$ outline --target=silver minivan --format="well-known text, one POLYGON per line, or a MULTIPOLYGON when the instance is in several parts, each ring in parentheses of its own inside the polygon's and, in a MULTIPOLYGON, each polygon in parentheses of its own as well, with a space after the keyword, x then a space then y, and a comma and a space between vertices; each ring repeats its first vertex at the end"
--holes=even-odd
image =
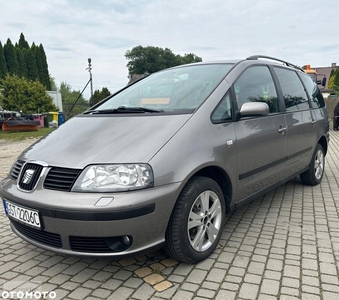
POLYGON ((173 258, 186 263, 196 263, 208 257, 216 247, 223 230, 226 213, 299 175, 303 184, 318 185, 323 178, 329 134, 329 122, 324 100, 317 86, 303 70, 287 62, 266 56, 253 56, 246 59, 184 65, 155 73, 126 87, 79 115, 71 119, 43 139, 39 140, 20 155, 0 187, 0 194, 13 231, 21 238, 44 249, 69 255, 122 257, 161 247, 173 258))

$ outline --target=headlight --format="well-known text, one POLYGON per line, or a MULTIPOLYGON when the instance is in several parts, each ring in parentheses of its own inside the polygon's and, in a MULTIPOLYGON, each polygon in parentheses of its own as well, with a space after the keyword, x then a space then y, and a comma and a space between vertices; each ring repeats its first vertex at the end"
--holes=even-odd
POLYGON ((71 191, 80 192, 111 192, 141 189, 149 187, 153 185, 153 173, 151 167, 146 164, 116 164, 112 165, 95 165, 86 167, 76 181, 71 191))

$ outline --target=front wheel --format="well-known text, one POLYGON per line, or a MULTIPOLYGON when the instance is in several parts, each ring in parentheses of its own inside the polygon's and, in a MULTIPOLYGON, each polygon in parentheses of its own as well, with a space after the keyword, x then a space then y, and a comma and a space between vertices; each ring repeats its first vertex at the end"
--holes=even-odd
POLYGON ((223 194, 219 186, 214 180, 204 177, 193 177, 186 185, 179 197, 172 213, 166 233, 166 240, 164 248, 168 255, 184 263, 197 263, 205 259, 212 254, 219 242, 223 229, 225 218, 225 204, 223 194))
POLYGON ((324 174, 325 162, 325 156, 323 148, 320 144, 317 144, 316 148, 311 160, 309 167, 309 169, 301 174, 300 175, 301 180, 303 184, 310 185, 314 186, 320 183, 324 174))

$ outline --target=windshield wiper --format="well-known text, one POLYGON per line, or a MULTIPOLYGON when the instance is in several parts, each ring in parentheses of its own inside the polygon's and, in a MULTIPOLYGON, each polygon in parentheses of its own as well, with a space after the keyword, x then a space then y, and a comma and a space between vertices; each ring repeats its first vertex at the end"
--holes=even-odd
POLYGON ((163 110, 159 110, 142 107, 132 107, 118 106, 120 107, 113 109, 95 110, 89 110, 83 113, 86 114, 111 114, 118 113, 116 114, 123 113, 157 113, 164 112, 163 110))

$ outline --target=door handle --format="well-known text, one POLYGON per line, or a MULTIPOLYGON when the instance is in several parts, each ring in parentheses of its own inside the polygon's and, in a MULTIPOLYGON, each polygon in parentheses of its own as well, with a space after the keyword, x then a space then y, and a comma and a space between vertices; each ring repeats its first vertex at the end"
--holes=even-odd
POLYGON ((316 124, 316 120, 312 120, 311 123, 313 126, 316 124))
POLYGON ((278 130, 279 133, 283 135, 287 129, 287 127, 281 127, 280 125, 280 128, 278 130))

